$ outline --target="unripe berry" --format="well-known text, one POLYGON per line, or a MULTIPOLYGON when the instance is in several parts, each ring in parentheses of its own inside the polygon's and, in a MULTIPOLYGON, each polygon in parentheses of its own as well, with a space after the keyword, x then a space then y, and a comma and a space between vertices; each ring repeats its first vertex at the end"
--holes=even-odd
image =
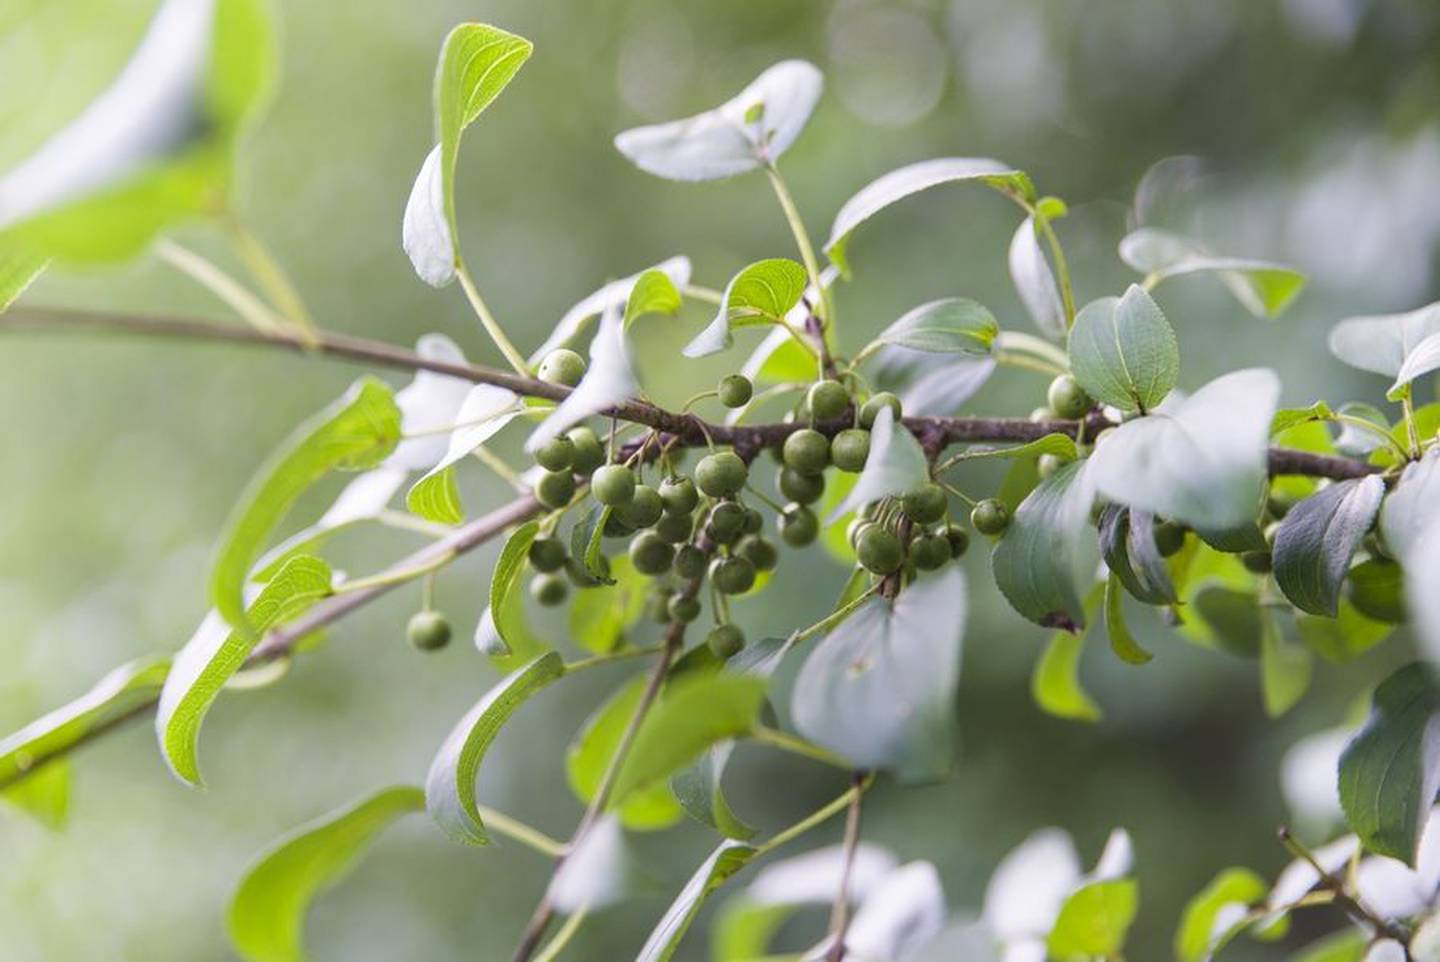
POLYGON ((812 417, 820 421, 827 421, 840 417, 850 405, 849 394, 840 382, 832 380, 823 380, 812 384, 807 393, 806 400, 812 417))
POLYGON ((542 361, 537 372, 540 380, 550 383, 573 387, 579 383, 586 370, 586 362, 577 352, 563 347, 550 351, 542 361))
POLYGON ((574 447, 573 463, 570 470, 580 475, 589 475, 606 462, 606 457, 604 448, 595 432, 590 427, 582 425, 571 429, 566 434, 574 447))
POLYGON ((895 533, 879 525, 872 524, 859 533, 856 547, 858 560, 863 567, 875 574, 888 575, 899 569, 904 559, 903 546, 895 533))
POLYGON ((686 625, 696 620, 701 612, 701 604, 696 598, 685 595, 675 595, 668 603, 668 612, 672 620, 686 625))
POLYGON ((757 571, 766 571, 773 570, 778 562, 778 551, 775 545, 767 539, 754 535, 748 535, 740 541, 735 550, 738 555, 751 562, 757 571))
POLYGON ((611 511, 605 519, 602 530, 604 536, 610 538, 626 538, 633 534, 636 529, 625 521, 620 513, 621 509, 617 508, 611 511))
POLYGON ((741 374, 730 374, 720 380, 717 389, 718 398, 723 406, 734 409, 742 407, 750 401, 753 394, 753 385, 750 379, 741 374))
POLYGON ((695 470, 695 483, 703 493, 711 497, 726 497, 739 492, 744 486, 748 478, 748 468, 743 460, 731 450, 714 452, 701 459, 695 470))
POLYGON ((969 547, 970 539, 968 531, 956 524, 948 524, 943 533, 950 546, 952 557, 956 559, 963 557, 969 547))
POLYGON ((728 624, 717 625, 707 636, 706 644, 715 656, 722 659, 728 659, 739 653, 743 649, 745 642, 743 632, 736 625, 728 624))
POLYGON ((673 547, 653 531, 645 531, 638 535, 629 545, 629 555, 635 570, 641 574, 652 576, 662 574, 670 569, 674 555, 673 547))
POLYGON ((693 545, 683 545, 677 549, 674 559, 674 570, 678 575, 687 580, 691 580, 700 577, 704 574, 707 563, 705 553, 693 545))
POLYGON ((786 466, 796 471, 808 474, 820 474, 829 463, 829 442, 823 434, 813 429, 806 428, 791 433, 785 440, 783 447, 783 461, 786 466))
POLYGON ((1039 456, 1036 466, 1038 475, 1042 479, 1049 478, 1065 464, 1066 460, 1056 454, 1046 453, 1039 456))
POLYGON ((666 512, 675 515, 689 515, 698 504, 699 495, 694 484, 688 477, 667 477, 660 485, 658 492, 666 512))
POLYGON ((665 623, 669 621, 668 602, 675 593, 673 587, 660 582, 654 582, 646 603, 647 614, 654 622, 665 623))
POLYGON ((1170 557, 1180 551, 1184 544, 1186 536, 1186 526, 1169 520, 1157 522, 1153 528, 1153 537, 1157 550, 1162 557, 1170 557))
POLYGON ((568 593, 568 585, 565 579, 557 574, 538 574, 530 581, 530 592, 535 601, 543 606, 552 607, 561 604, 565 599, 568 593))
POLYGON ((950 561, 952 557, 951 543, 944 535, 926 534, 913 540, 910 546, 910 556, 920 570, 936 570, 950 561))
POLYGON ((744 523, 742 527, 742 533, 749 535, 757 534, 763 530, 764 521, 762 516, 759 511, 749 507, 745 507, 745 514, 744 523))
POLYGON ((707 518, 707 533, 718 543, 727 544, 733 542, 742 534, 746 521, 746 509, 738 503, 732 501, 716 504, 707 518))
POLYGON ((732 556, 725 558, 717 559, 710 565, 710 576, 717 590, 723 594, 732 595, 742 594, 753 587, 756 579, 756 568, 750 561, 742 557, 732 556))
POLYGON ((534 451, 534 459, 542 467, 551 471, 570 471, 574 462, 575 447, 571 439, 563 434, 548 441, 534 451))
POLYGON ((870 448, 870 433, 862 429, 851 428, 838 432, 832 440, 830 448, 830 457, 833 464, 842 471, 854 473, 862 470, 868 457, 870 448))
POLYGON ((535 539, 528 550, 528 559, 532 567, 539 572, 549 573, 558 571, 563 568, 568 556, 566 548, 562 541, 553 537, 543 536, 535 539))
POLYGON ((673 544, 680 544, 689 540, 693 529, 693 519, 690 515, 666 514, 655 524, 654 531, 666 541, 673 544))
POLYGON ((547 472, 541 475, 534 488, 535 495, 542 505, 553 510, 563 508, 569 503, 575 492, 575 482, 573 476, 567 471, 547 472))
POLYGON ((856 548, 859 538, 865 529, 875 523, 860 517, 856 517, 847 525, 846 536, 847 542, 853 551, 856 548))
POLYGON ((596 500, 603 505, 615 507, 629 503, 635 493, 636 483, 634 475, 629 468, 619 464, 608 464, 596 469, 591 476, 591 489, 596 500))
POLYGON ((418 650, 431 651, 443 648, 449 643, 451 636, 451 626, 445 616, 439 612, 431 610, 416 612, 409 620, 406 633, 409 644, 418 650))
POLYGON ((658 493, 648 485, 636 484, 630 502, 616 509, 626 524, 636 529, 647 528, 659 521, 663 513, 663 503, 658 493))
POLYGON ((1004 532, 1010 523, 1011 513, 1007 505, 995 498, 988 498, 977 503, 971 513, 971 523, 979 533, 991 536, 997 536, 1004 532))
POLYGON ((779 530, 782 537, 792 547, 803 547, 814 542, 819 532, 818 520, 812 511, 802 505, 792 503, 786 506, 779 522, 779 530))
POLYGON ((785 467, 779 472, 777 486, 781 494, 788 500, 803 503, 812 503, 821 497, 825 488, 825 481, 823 475, 802 473, 790 467, 785 467))
POLYGON ((886 407, 890 407, 894 414, 894 418, 898 421, 902 415, 901 403, 898 397, 890 392, 879 392, 871 397, 860 409, 859 420, 862 427, 868 429, 872 427, 881 410, 886 407))
POLYGON ((902 509, 907 517, 917 524, 925 525, 938 521, 945 516, 948 506, 946 491, 937 483, 929 482, 902 497, 902 509))
POLYGON ((1094 402, 1080 386, 1072 375, 1062 374, 1053 379, 1047 391, 1047 399, 1049 406, 1059 418, 1070 420, 1077 419, 1085 415, 1093 406, 1094 402))

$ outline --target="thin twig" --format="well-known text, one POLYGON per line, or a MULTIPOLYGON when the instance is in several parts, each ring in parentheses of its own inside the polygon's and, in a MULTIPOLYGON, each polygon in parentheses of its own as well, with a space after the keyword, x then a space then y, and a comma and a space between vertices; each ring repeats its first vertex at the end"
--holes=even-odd
POLYGON ((865 782, 866 773, 858 771, 852 773, 852 793, 848 809, 843 845, 843 863, 838 890, 833 904, 829 931, 832 944, 827 954, 827 962, 842 962, 845 956, 845 936, 849 922, 849 888, 860 832, 861 805, 863 794, 861 787, 865 782))
POLYGON ((1334 903, 1340 907, 1358 923, 1371 927, 1377 937, 1386 937, 1397 941, 1403 946, 1408 945, 1409 934, 1397 924, 1378 916, 1347 892, 1343 883, 1318 863, 1311 852, 1297 841, 1286 826, 1281 826, 1276 833, 1282 845, 1295 856, 1307 862, 1318 875, 1318 884, 1333 894, 1334 903))

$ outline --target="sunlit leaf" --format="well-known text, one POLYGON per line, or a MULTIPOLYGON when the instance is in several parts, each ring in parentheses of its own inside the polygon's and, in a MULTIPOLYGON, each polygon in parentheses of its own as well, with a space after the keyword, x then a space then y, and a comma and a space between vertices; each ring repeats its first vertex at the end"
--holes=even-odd
POLYGON ((1098 722, 1102 717, 1102 709, 1082 687, 1078 676, 1080 660, 1085 642, 1094 626, 1094 610, 1098 608, 1101 589, 1096 588, 1086 603, 1087 626, 1080 634, 1061 630, 1053 635, 1035 666, 1031 679, 1031 695, 1037 706, 1050 715, 1077 721, 1098 722))
POLYGON ((988 356, 999 333, 998 324, 989 310, 977 302, 966 298, 947 298, 923 304, 909 311, 882 331, 875 340, 891 346, 929 353, 967 355, 979 357, 988 356))
POLYGON ((1078 312, 1070 333, 1068 348, 1073 376, 1093 399, 1125 411, 1148 411, 1157 407, 1174 386, 1179 372, 1178 345, 1170 325, 1154 300, 1141 287, 1132 284, 1121 298, 1110 297, 1091 302, 1078 312))
POLYGON ((1067 321, 1060 290, 1053 271, 1039 243, 1033 216, 1027 216, 1018 227, 1012 238, 1008 253, 1008 264, 1013 284, 1027 312, 1040 330, 1051 338, 1058 339, 1065 337, 1067 321))
POLYGON ((1333 617, 1337 614, 1341 587, 1352 558, 1375 519, 1385 493, 1385 484, 1378 475, 1335 482, 1293 507, 1282 520, 1274 538, 1273 564, 1276 583, 1292 603, 1306 612, 1333 617))
MULTIPOLYGON (((529 521, 516 528, 507 539, 492 571, 489 594, 490 612, 502 611, 519 591, 520 579, 524 571, 530 546, 539 534, 539 522, 529 521)), ((506 625, 498 619, 495 625, 502 646, 502 650, 490 654, 509 654, 517 644, 506 636, 506 625)))
POLYGON ((1124 595, 1120 587, 1120 581, 1113 574, 1106 580, 1105 597, 1105 624, 1111 647, 1115 654, 1124 662, 1137 665, 1149 662, 1154 656, 1143 648, 1130 630, 1125 620, 1123 599, 1124 595))
POLYGON ((4 312, 28 287, 44 270, 48 262, 45 258, 16 252, 0 251, 0 313, 4 312))
POLYGON ((673 280, 666 272, 653 268, 642 273, 632 288, 625 302, 623 325, 626 330, 636 321, 645 315, 656 314, 674 315, 682 305, 682 297, 673 280))
POLYGON ((564 673, 564 662, 556 652, 548 652, 504 678, 486 693, 452 729, 431 763, 425 786, 424 806, 450 837, 467 844, 484 845, 490 840, 481 819, 476 798, 476 777, 487 750, 502 727, 525 701, 564 673))
POLYGON ((1131 267, 1158 280, 1200 272, 1216 274, 1236 298, 1249 312, 1258 317, 1273 317, 1283 312, 1301 291, 1305 283, 1304 275, 1290 267, 1266 261, 1214 255, 1190 238, 1153 228, 1143 228, 1126 236, 1120 243, 1120 257, 1131 267))
POLYGON ((20 780, 0 790, 0 800, 21 810, 52 831, 58 831, 64 827, 68 818, 71 777, 71 764, 68 758, 60 757, 35 769, 20 780))
POLYGON ((379 833, 403 815, 423 810, 425 799, 420 789, 409 786, 386 788, 350 806, 316 819, 276 842, 251 864, 231 900, 226 921, 234 951, 246 962, 304 962, 303 932, 306 914, 315 895, 342 880, 379 833))
POLYGON ((915 490, 930 480, 929 464, 919 443, 905 426, 896 422, 892 409, 886 407, 881 409, 872 426, 870 447, 866 462, 853 488, 843 502, 826 517, 826 524, 832 524, 844 515, 856 510, 868 503, 886 497, 897 497, 915 490))
POLYGON ((1175 936, 1174 948, 1178 962, 1204 962, 1215 950, 1217 940, 1225 934, 1224 917, 1234 905, 1245 909, 1263 899, 1268 889, 1264 880, 1251 870, 1243 868, 1227 868, 1219 873, 1206 887, 1188 902, 1175 936))
POLYGON ((621 646, 626 632, 643 616, 652 580, 635 571, 628 555, 621 553, 608 560, 609 574, 614 583, 610 585, 600 585, 578 592, 570 606, 567 623, 571 636, 584 648, 597 654, 612 651, 621 646))
POLYGON ((316 554, 321 546, 337 533, 364 522, 378 518, 407 478, 406 470, 383 466, 360 474, 345 486, 332 504, 315 523, 302 529, 265 552, 250 573, 250 582, 261 583, 269 581, 286 561, 298 554, 316 554))
POLYGON ((670 180, 699 181, 724 178, 760 168, 777 160, 801 133, 821 93, 823 79, 818 69, 803 60, 786 60, 771 66, 735 97, 716 108, 685 119, 630 129, 615 136, 615 147, 641 170, 670 180))
POLYGON ((666 275, 676 288, 683 288, 690 283, 692 267, 688 257, 675 256, 638 273, 610 282, 584 298, 567 310, 545 341, 529 358, 530 366, 536 366, 554 349, 572 345, 583 332, 588 322, 612 310, 623 309, 639 279, 651 271, 658 271, 666 275))
POLYGON ((1068 463, 1044 480, 1022 502, 991 555, 991 568, 997 585, 1015 611, 1041 626, 1074 630, 1086 625, 1082 601, 1091 586, 1100 554, 1089 519, 1094 496, 1091 461, 1068 463))
POLYGON ((1328 340, 1331 353, 1343 362, 1359 369, 1394 378, 1400 374, 1406 360, 1421 342, 1440 332, 1440 302, 1405 313, 1355 317, 1342 320, 1332 328, 1328 340))
POLYGON ((1047 940, 1049 954, 1060 958, 1081 957, 1112 957, 1121 950, 1138 907, 1138 886, 1130 878, 1089 883, 1076 890, 1065 902, 1047 940))
MULTIPOLYGON (((572 790, 583 803, 592 800, 633 716, 645 684, 643 679, 637 679, 621 689, 591 715, 570 746, 566 759, 567 778, 572 790)), ((670 826, 683 817, 682 809, 665 782, 657 782, 648 788, 634 792, 621 803, 618 813, 625 827, 635 830, 650 830, 670 826)))
POLYGON ((789 313, 799 302, 806 289, 807 273, 802 265, 787 258, 774 258, 751 263, 731 279, 722 296, 722 302, 713 321, 682 350, 686 357, 697 358, 716 353, 730 347, 733 342, 732 331, 737 328, 758 325, 781 324, 789 313))
POLYGON ((756 856, 757 850, 751 846, 727 839, 701 864, 672 903, 648 938, 636 958, 636 962, 668 962, 677 950, 681 941, 708 897, 756 856))

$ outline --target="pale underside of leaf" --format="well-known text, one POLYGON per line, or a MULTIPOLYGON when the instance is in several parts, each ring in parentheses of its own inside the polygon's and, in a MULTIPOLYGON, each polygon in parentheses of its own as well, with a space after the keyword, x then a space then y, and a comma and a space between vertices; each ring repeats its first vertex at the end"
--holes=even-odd
POLYGON ((1067 326, 1063 302, 1055 275, 1038 241, 1033 216, 1027 216, 1018 227, 1012 238, 1008 253, 1008 265, 1013 283, 1024 307, 1038 328, 1049 337, 1059 339, 1065 336, 1067 326))
POLYGON ((1440 331, 1440 302, 1413 311, 1397 314, 1353 317, 1342 320, 1332 328, 1328 340, 1330 351, 1337 359, 1356 368, 1392 378, 1399 375, 1407 359, 1419 344, 1440 331))
POLYGON ((640 277, 652 270, 664 273, 677 288, 683 288, 690 283, 692 269, 689 257, 675 256, 635 274, 610 282, 581 300, 567 310, 545 341, 528 359, 532 366, 538 365, 551 351, 561 347, 570 347, 582 334, 588 322, 613 309, 623 309, 640 277))
POLYGON ((750 846, 727 839, 701 864, 672 903, 648 938, 636 958, 636 962, 668 962, 673 957, 686 933, 708 897, 757 855, 757 850, 750 846))
POLYGON ((854 487, 847 498, 825 520, 831 525, 845 515, 868 503, 886 497, 898 497, 915 490, 930 480, 929 464, 919 443, 904 425, 896 422, 891 408, 884 407, 872 425, 870 450, 865 464, 854 487))

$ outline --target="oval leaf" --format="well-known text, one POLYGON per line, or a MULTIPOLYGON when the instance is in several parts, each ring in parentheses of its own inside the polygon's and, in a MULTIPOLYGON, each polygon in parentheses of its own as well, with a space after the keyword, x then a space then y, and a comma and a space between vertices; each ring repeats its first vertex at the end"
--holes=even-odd
POLYGON ((1305 283, 1304 275, 1290 267, 1266 261, 1213 255, 1192 239, 1155 228, 1141 228, 1122 239, 1119 249, 1121 259, 1136 270, 1152 276, 1156 281, 1198 272, 1215 273, 1248 312, 1258 317, 1274 317, 1282 313, 1302 290, 1305 283))
POLYGON ((732 330, 738 327, 782 323, 788 313, 800 302, 807 285, 807 273, 802 265, 785 257, 759 261, 749 265, 733 277, 724 291, 721 304, 713 321, 683 349, 684 355, 695 359, 724 350, 733 344, 732 330))
POLYGON ((1175 939, 1175 954, 1179 962, 1204 962, 1215 951, 1217 938, 1224 934, 1225 925, 1217 933, 1217 920, 1234 905, 1246 910, 1252 905, 1262 901, 1268 890, 1266 883, 1253 871, 1243 868, 1229 868, 1222 871, 1200 892, 1187 903, 1175 939))
POLYGON ((1341 321, 1331 330, 1328 341, 1331 353, 1339 360, 1359 369, 1390 377, 1398 377, 1406 359, 1422 341, 1440 332, 1440 301, 1414 311, 1396 314, 1353 317, 1341 321))
POLYGON ((997 585, 1016 612, 1042 626, 1075 630, 1086 625, 1083 599, 1093 578, 1100 555, 1089 521, 1094 492, 1089 461, 1066 464, 1048 478, 1041 481, 1019 506, 1012 521, 992 553, 991 567, 997 585))
POLYGON ((1008 253, 1008 265, 1012 281, 1027 312, 1040 330, 1055 340, 1064 337, 1067 327, 1064 305, 1054 273, 1038 241, 1034 219, 1031 215, 1020 224, 1012 238, 1008 253))
POLYGON ((1138 885, 1131 879, 1091 882, 1079 888, 1067 898, 1047 939, 1047 951, 1057 958, 1089 957, 1113 957, 1121 951, 1138 907, 1138 885))
POLYGON ((1275 580, 1288 599, 1305 612, 1333 617, 1338 613, 1341 586, 1352 558, 1378 514, 1386 488, 1380 476, 1372 476, 1335 482, 1299 503, 1286 514, 1274 538, 1273 563, 1275 580))
POLYGON ((1174 386, 1179 373, 1179 352, 1174 333, 1157 304, 1143 288, 1132 284, 1121 298, 1103 298, 1086 305, 1077 315, 1069 337, 1069 354, 1074 377, 1093 399, 1125 411, 1147 411, 1156 408, 1174 386))
MULTIPOLYGON (((566 760, 567 778, 571 788, 580 800, 587 803, 592 800, 634 714, 645 684, 644 679, 637 679, 622 688, 591 715, 569 748, 566 760)), ((634 792, 618 806, 622 825, 632 830, 650 830, 668 827, 683 817, 683 812, 667 785, 659 782, 644 790, 634 792)))
POLYGON ((893 346, 931 353, 965 355, 983 357, 990 355, 993 343, 999 332, 998 324, 989 310, 977 302, 966 298, 947 298, 923 304, 911 310, 890 325, 877 337, 877 341, 893 346))

